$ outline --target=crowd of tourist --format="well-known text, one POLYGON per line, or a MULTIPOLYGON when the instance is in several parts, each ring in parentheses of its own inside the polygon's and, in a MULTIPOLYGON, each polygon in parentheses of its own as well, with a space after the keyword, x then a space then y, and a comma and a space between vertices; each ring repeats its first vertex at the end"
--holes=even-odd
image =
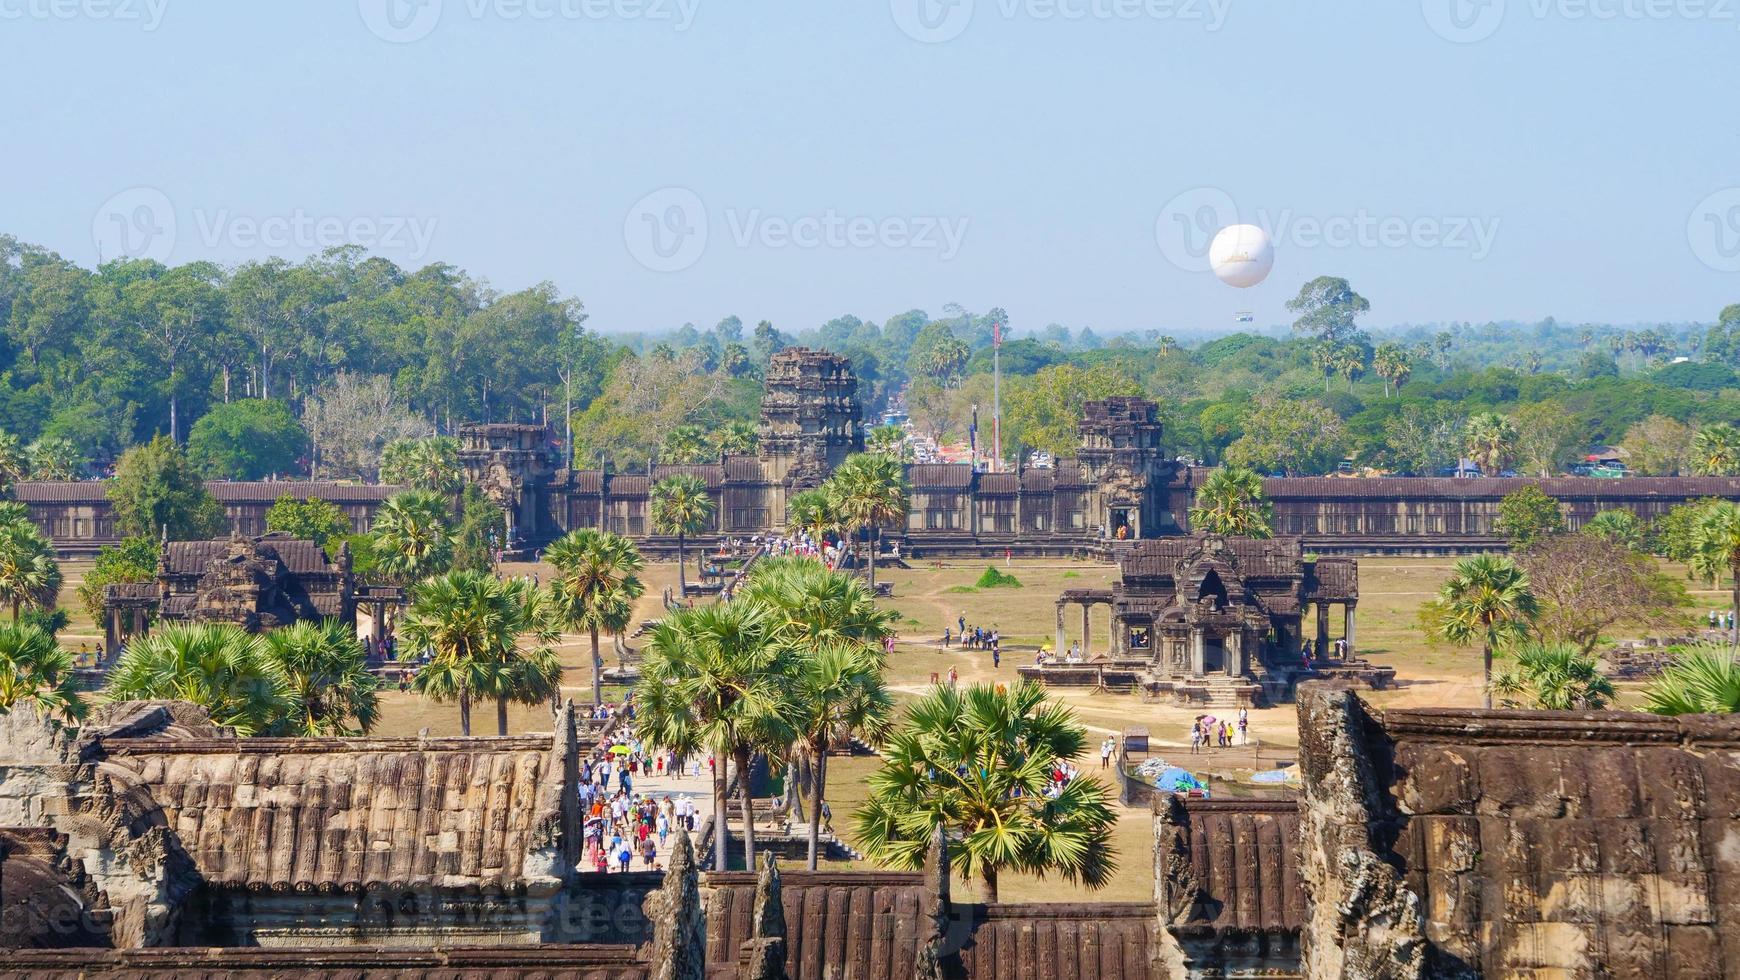
POLYGON ((1208 715, 1198 716, 1192 723, 1190 731, 1190 746, 1193 753, 1216 747, 1222 748, 1248 745, 1248 709, 1240 708, 1235 719, 1221 719, 1208 715))
MULTIPOLYGON (((671 831, 678 829, 694 832, 697 812, 693 797, 639 792, 636 787, 641 778, 668 776, 681 779, 688 764, 691 776, 701 775, 702 759, 685 760, 668 751, 654 749, 635 736, 632 727, 632 704, 616 709, 602 704, 593 717, 607 720, 620 712, 622 719, 610 736, 602 740, 590 759, 583 761, 578 796, 586 820, 582 868, 602 873, 661 869, 660 854, 666 851, 671 831)), ((716 761, 708 757, 704 763, 710 770, 716 761)))

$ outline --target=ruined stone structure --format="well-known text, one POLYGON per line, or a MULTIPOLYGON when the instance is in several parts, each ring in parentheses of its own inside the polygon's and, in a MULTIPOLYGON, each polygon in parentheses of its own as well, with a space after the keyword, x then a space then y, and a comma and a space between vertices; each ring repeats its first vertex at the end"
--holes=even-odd
POLYGON ((1086 669, 1099 670, 1102 680, 1107 667, 1127 672, 1150 697, 1165 697, 1181 703, 1227 707, 1250 706, 1287 700, 1298 680, 1336 676, 1381 688, 1394 672, 1353 658, 1359 570, 1350 558, 1306 558, 1302 541, 1294 536, 1262 540, 1211 535, 1136 541, 1117 551, 1121 579, 1110 589, 1068 589, 1058 597, 1056 651, 1064 651, 1066 608, 1081 607, 1086 665, 1023 666, 1022 674, 1045 681, 1070 680, 1086 669), (1111 634, 1108 653, 1097 661, 1091 648, 1090 609, 1103 604, 1110 608, 1111 634), (1332 607, 1339 607, 1347 657, 1328 658, 1332 607), (1315 609, 1314 659, 1310 670, 1304 664, 1305 617, 1315 609))
POLYGON ((337 556, 331 558, 316 542, 294 539, 280 532, 257 537, 165 543, 160 554, 156 582, 107 586, 104 598, 106 649, 115 650, 130 636, 143 632, 149 620, 233 623, 251 631, 330 618, 354 623, 357 594, 347 545, 342 545, 337 556))

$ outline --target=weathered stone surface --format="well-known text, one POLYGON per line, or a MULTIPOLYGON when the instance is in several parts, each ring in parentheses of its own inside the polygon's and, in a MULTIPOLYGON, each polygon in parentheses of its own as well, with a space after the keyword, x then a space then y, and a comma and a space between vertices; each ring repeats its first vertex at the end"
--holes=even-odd
POLYGON ((742 980, 788 980, 785 914, 781 894, 781 884, 775 855, 768 853, 765 857, 757 882, 752 928, 752 938, 746 947, 744 968, 740 973, 742 980))
POLYGON ((692 844, 687 831, 677 830, 673 839, 673 846, 663 888, 647 897, 644 908, 647 919, 653 924, 654 934, 647 955, 650 964, 648 980, 706 980, 707 932, 692 844))

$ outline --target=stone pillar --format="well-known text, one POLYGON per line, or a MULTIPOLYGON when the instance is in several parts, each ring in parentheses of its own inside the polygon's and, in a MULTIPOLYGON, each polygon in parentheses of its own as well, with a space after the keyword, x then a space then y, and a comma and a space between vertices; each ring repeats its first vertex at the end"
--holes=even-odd
POLYGON ((1056 614, 1056 629, 1055 644, 1053 648, 1053 654, 1061 657, 1065 649, 1065 636, 1064 613, 1065 600, 1058 598, 1055 608, 1056 614))
POLYGON ((1316 638, 1314 659, 1320 661, 1326 658, 1329 635, 1328 620, 1328 603, 1320 602, 1315 604, 1316 614, 1316 638))
POLYGON ((648 954, 650 980, 705 980, 705 915, 699 891, 699 879, 687 831, 677 830, 662 889, 648 894, 642 909, 653 927, 653 938, 648 954))
POLYGON ((951 901, 950 862, 945 831, 939 824, 933 832, 924 869, 926 888, 919 923, 920 933, 914 971, 915 980, 942 980, 950 974, 946 967, 956 951, 950 947, 951 901))
POLYGON ((1191 676, 1198 678, 1202 677, 1205 672, 1205 640, 1200 627, 1193 627, 1191 635, 1192 650, 1191 655, 1191 676))
POLYGON ((1355 619, 1356 603, 1351 601, 1344 604, 1344 632, 1346 652, 1346 658, 1353 659, 1355 649, 1355 619))
POLYGON ((775 855, 770 852, 759 872, 752 918, 752 934, 739 973, 740 980, 790 980, 786 969, 787 955, 786 932, 780 878, 777 869, 775 855))
POLYGON ((1225 667, 1227 675, 1234 678, 1242 676, 1243 672, 1242 658, 1243 654, 1242 631, 1230 632, 1225 641, 1225 667))
POLYGON ((1090 619, 1092 606, 1091 602, 1083 602, 1082 607, 1082 633, 1081 654, 1084 661, 1090 656, 1090 619))

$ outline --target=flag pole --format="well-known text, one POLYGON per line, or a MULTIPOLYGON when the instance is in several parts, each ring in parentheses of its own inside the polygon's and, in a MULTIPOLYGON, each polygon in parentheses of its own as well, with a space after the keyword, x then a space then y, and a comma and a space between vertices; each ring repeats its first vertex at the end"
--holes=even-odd
POLYGON ((993 472, 1000 471, 1002 456, 1000 421, 1000 354, 1002 323, 996 319, 993 323, 993 357, 994 393, 993 416, 993 446, 995 455, 992 464, 993 472))

